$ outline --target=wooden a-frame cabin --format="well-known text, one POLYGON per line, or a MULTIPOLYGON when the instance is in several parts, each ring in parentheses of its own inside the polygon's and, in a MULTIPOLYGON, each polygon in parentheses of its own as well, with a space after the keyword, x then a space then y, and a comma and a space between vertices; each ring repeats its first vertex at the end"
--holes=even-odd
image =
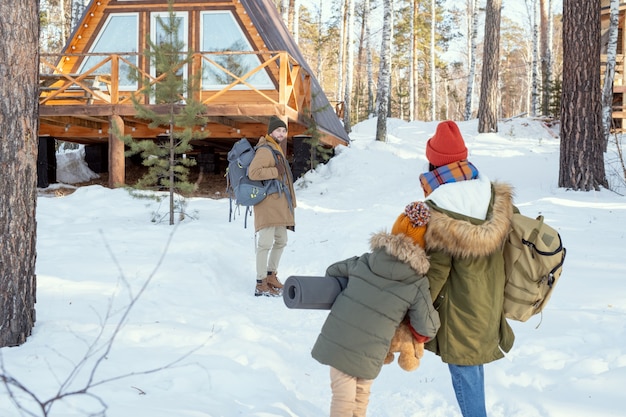
MULTIPOLYGON (((626 12, 626 1, 621 0, 619 7, 618 34, 617 47, 613 88, 613 103, 612 107, 613 129, 622 132, 626 130, 626 74, 624 58, 626 53, 626 38, 624 35, 626 12)), ((601 80, 604 81, 604 73, 607 61, 607 50, 610 20, 610 0, 601 0, 601 68, 601 80)))
MULTIPOLYGON (((193 62, 182 69, 182 77, 191 77, 200 73, 202 86, 199 99, 205 104, 209 123, 202 129, 209 133, 207 138, 193 143, 195 156, 201 161, 222 159, 235 141, 245 136, 253 142, 267 132, 267 123, 271 115, 277 115, 287 123, 289 134, 287 146, 289 156, 300 146, 313 120, 321 136, 322 143, 330 147, 349 143, 348 135, 286 27, 271 0, 177 0, 174 4, 175 17, 181 20, 180 38, 193 53, 193 62)), ((145 120, 138 119, 131 98, 134 94, 146 105, 151 105, 150 98, 141 95, 140 88, 128 75, 134 71, 158 84, 160 78, 144 54, 148 39, 159 40, 157 17, 168 17, 168 0, 92 0, 61 54, 40 54, 39 134, 40 152, 39 169, 47 181, 50 165, 45 161, 53 155, 55 139, 99 147, 108 163, 101 172, 108 172, 110 187, 125 183, 124 144, 114 136, 112 126, 118 126, 127 134, 143 139, 157 138, 168 131, 164 128, 151 129, 145 120)))

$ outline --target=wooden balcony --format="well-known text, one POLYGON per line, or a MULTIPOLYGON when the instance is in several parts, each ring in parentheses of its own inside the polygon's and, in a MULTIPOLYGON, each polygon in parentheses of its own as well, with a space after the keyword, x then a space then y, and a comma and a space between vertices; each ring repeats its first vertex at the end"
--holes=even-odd
MULTIPOLYGON (((157 86, 164 76, 155 76, 148 69, 143 56, 135 53, 100 54, 86 54, 40 55, 40 91, 39 95, 40 135, 80 143, 99 143, 108 141, 111 116, 118 116, 123 119, 125 132, 139 138, 156 137, 163 132, 164 128, 150 128, 147 122, 136 118, 133 98, 145 105, 157 108, 137 85, 129 88, 127 78, 120 74, 120 69, 136 72, 139 79, 146 80, 152 87, 157 86), (87 57, 94 64, 78 73, 64 72, 59 68, 68 68, 67 61, 75 62, 74 68, 87 57), (65 65, 57 64, 65 61, 65 65)), ((233 81, 219 89, 201 89, 195 98, 206 105, 206 113, 210 123, 203 128, 209 133, 206 140, 229 147, 234 139, 243 137, 256 138, 266 133, 266 123, 271 115, 278 115, 289 121, 289 135, 303 134, 308 127, 312 108, 311 77, 286 51, 273 52, 232 52, 194 53, 191 63, 180 69, 185 76, 191 78, 208 68, 213 72, 233 81), (215 55, 227 55, 258 54, 262 64, 241 75, 236 74, 220 64, 215 55), (275 89, 258 89, 252 83, 250 78, 262 71, 266 72, 275 89)), ((181 106, 187 98, 181 96, 181 106)))

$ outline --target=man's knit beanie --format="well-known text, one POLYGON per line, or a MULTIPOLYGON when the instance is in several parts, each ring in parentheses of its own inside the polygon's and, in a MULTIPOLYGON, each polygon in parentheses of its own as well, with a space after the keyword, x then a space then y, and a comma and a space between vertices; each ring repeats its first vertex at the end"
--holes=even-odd
POLYGON ((286 130, 287 126, 281 119, 276 116, 271 116, 268 126, 268 132, 266 133, 270 134, 276 129, 280 127, 284 127, 286 130))
POLYGON ((449 120, 442 122, 438 125, 434 136, 427 141, 426 148, 426 156, 428 160, 433 166, 438 167, 446 165, 450 163, 467 159, 468 151, 466 147, 462 136, 456 123, 449 120))
POLYGON ((404 211, 396 220, 390 232, 395 235, 403 234, 411 238, 415 243, 423 248, 425 247, 424 235, 426 231, 428 222, 430 218, 430 212, 428 206, 422 202, 413 202, 406 206, 404 211))

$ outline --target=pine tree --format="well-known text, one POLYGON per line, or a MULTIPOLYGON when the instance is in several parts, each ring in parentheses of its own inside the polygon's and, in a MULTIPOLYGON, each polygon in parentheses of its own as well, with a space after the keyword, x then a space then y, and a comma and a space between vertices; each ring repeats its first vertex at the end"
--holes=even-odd
POLYGON ((502 0, 487 0, 484 43, 484 60, 482 72, 480 103, 478 113, 479 124, 478 125, 478 132, 483 133, 498 132, 497 122, 499 66, 500 30, 501 14, 501 6, 502 0))
POLYGON ((0 177, 0 193, 2 200, 0 207, 0 347, 22 345, 31 333, 36 318, 35 309, 37 283, 35 270, 36 254, 37 148, 38 144, 37 131, 38 52, 38 9, 36 0, 18 0, 0 3, 0 28, 12 28, 16 30, 4 30, 0 42, 0 57, 2 64, 3 89, 0 110, 0 158, 2 169, 0 177))
POLYGON ((600 3, 594 0, 580 0, 575 2, 570 0, 563 3, 563 80, 562 88, 560 144, 559 187, 580 191, 597 191, 608 186, 605 170, 604 153, 604 136, 602 128, 602 118, 600 76, 600 12, 600 3))
MULTIPOLYGON (((308 119, 309 128, 304 133, 310 136, 302 141, 308 145, 310 150, 308 168, 313 170, 317 167, 319 163, 326 163, 333 155, 334 149, 324 145, 321 140, 322 133, 320 131, 312 113, 308 119)), ((329 105, 328 104, 323 107, 313 110, 313 113, 318 113, 327 110, 329 105)))
MULTIPOLYGON (((148 167, 147 173, 134 185, 134 189, 169 190, 169 225, 174 224, 175 202, 175 195, 184 196, 192 192, 196 186, 188 180, 189 169, 196 161, 185 156, 192 149, 191 140, 204 138, 209 133, 195 128, 206 124, 205 106, 196 99, 200 84, 199 78, 185 80, 182 74, 187 65, 191 64, 193 54, 189 51, 185 52, 185 45, 178 35, 181 22, 173 10, 173 0, 169 0, 169 17, 156 19, 162 36, 157 39, 148 39, 148 46, 145 55, 156 70, 157 82, 151 82, 147 77, 141 80, 134 74, 135 81, 141 81, 143 95, 152 99, 155 105, 146 105, 140 102, 140 97, 132 97, 138 118, 150 121, 149 128, 163 128, 167 131, 155 139, 136 140, 130 135, 122 135, 122 139, 131 149, 125 153, 128 156, 140 154, 144 165, 148 167)), ((184 204, 180 204, 180 217, 184 217, 184 204)))

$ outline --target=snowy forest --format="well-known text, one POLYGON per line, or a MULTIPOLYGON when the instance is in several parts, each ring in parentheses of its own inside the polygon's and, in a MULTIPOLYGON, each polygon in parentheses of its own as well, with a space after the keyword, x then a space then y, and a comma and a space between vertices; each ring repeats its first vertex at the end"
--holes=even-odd
MULTIPOLYGON (((564 220, 562 226, 580 252, 571 269, 579 268, 579 286, 570 287, 570 299, 559 307, 564 319, 568 319, 590 300, 578 299, 588 294, 588 277, 595 277, 598 255, 602 261, 601 271, 613 267, 613 289, 598 291, 596 303, 603 319, 606 307, 618 306, 623 268, 617 252, 624 244, 619 219, 612 212, 622 214, 626 165, 622 151, 625 87, 619 108, 615 106, 614 76, 624 78, 622 36, 618 31, 620 0, 274 0, 275 6, 342 122, 338 129, 351 135, 351 145, 340 150, 327 166, 308 193, 309 231, 299 243, 305 269, 292 268, 291 273, 315 274, 322 264, 308 265, 312 253, 309 238, 320 233, 320 220, 346 229, 326 229, 318 246, 333 256, 355 229, 363 232, 370 226, 350 200, 343 206, 325 207, 317 218, 317 200, 334 203, 346 194, 346 183, 355 190, 369 190, 372 181, 356 185, 356 178, 386 180, 378 189, 388 191, 390 184, 407 186, 407 172, 413 174, 417 163, 415 139, 423 145, 437 121, 449 119, 463 122, 464 134, 478 145, 475 155, 490 169, 499 165, 498 175, 513 175, 511 160, 516 157, 517 179, 535 194, 528 204, 564 220), (345 164, 352 150, 371 156, 345 164), (517 137, 513 128, 526 129, 529 125, 538 128, 517 137), (608 176, 621 180, 622 187, 612 188, 608 176), (353 166, 363 171, 361 176, 350 176, 353 166), (410 172, 396 169, 411 162, 410 172), (588 245, 594 238, 605 246, 588 245), (606 301, 606 295, 616 296, 616 301, 606 301), (602 227, 594 227, 602 214, 602 227), (618 231, 614 239, 601 239, 618 231)), ((95 275, 103 270, 81 259, 56 263, 55 253, 79 258, 101 230, 85 235, 85 225, 99 225, 103 218, 116 220, 103 228, 117 231, 117 249, 131 247, 127 240, 129 211, 114 209, 109 196, 125 191, 83 187, 84 206, 63 207, 74 200, 61 198, 40 202, 37 187, 41 78, 37 55, 62 53, 90 1, 84 0, 19 0, 0 2, 0 69, 4 90, 0 106, 0 197, 0 347, 21 346, 31 335, 35 321, 45 324, 51 313, 35 309, 38 286, 49 296, 60 288, 56 279, 78 262, 75 282, 80 284, 86 270, 95 275), (46 233, 76 227, 81 239, 46 241, 46 233), (51 275, 37 277, 35 264, 50 266, 51 275)), ((204 318, 208 293, 230 309, 233 299, 221 295, 244 292, 244 283, 223 277, 244 277, 239 260, 222 262, 224 244, 237 249, 232 254, 250 253, 221 217, 227 199, 204 200, 207 225, 200 236, 193 224, 183 224, 198 240, 196 256, 185 258, 184 267, 213 262, 217 270, 204 293, 197 290, 199 311, 193 318, 204 318)), ((264 329, 255 322, 264 310, 251 303, 250 317, 240 316, 245 335, 250 337, 241 358, 258 348, 264 329)), ((141 217, 135 238, 148 236, 152 245, 171 239, 167 228, 150 228, 161 233, 157 238, 147 232, 141 217)), ((97 363, 83 393, 90 394, 96 368, 106 361, 115 337, 110 337, 103 351, 94 350, 97 363)), ((0 380, 7 386, 18 386, 5 369, 13 363, 0 354, 0 380)), ((288 390, 297 398, 322 398, 306 381, 303 389, 288 390)), ((376 220, 380 218, 379 192, 364 203, 376 220)), ((594 316, 579 320, 593 325, 580 331, 579 323, 568 323, 578 333, 593 334, 598 318, 594 316)), ((44 359, 38 369, 52 368, 44 354, 24 355, 25 364, 44 359)), ((154 274, 134 293, 126 281, 120 285, 130 293, 131 308, 154 274)), ((125 195, 117 200, 141 214, 145 208, 125 195)), ((271 323, 277 337, 263 350, 276 352, 282 329, 271 323)), ((53 312, 70 311, 73 302, 61 298, 53 312)), ((171 289, 198 289, 193 284, 181 287, 175 267, 171 289)), ((60 381, 31 375, 35 383, 53 383, 60 381)), ((58 395, 46 403, 34 400, 43 410, 63 396, 58 395)), ((586 395, 586 389, 566 391, 562 396, 569 400, 573 393, 586 395)), ((539 345, 529 347, 529 356, 547 349, 539 345)), ((574 373, 554 379, 583 381, 574 373)), ((100 285, 89 289, 101 301, 100 285)), ((520 372, 508 372, 506 381, 514 381, 520 372)), ((619 356, 622 369, 625 355, 608 352, 607 357, 619 356)), ((549 415, 574 415, 567 408, 549 415)), ((232 335, 224 332, 219 341, 231 342, 232 335)), ((97 255, 113 254, 107 244, 97 255)), ((186 383, 171 392, 189 392, 186 383)), ((295 363, 304 363, 301 346, 295 363)), ((585 366, 563 367, 581 373, 585 366)), ((254 393, 262 383, 251 383, 249 389, 254 393)), ((164 384, 157 388, 167 393, 172 386, 164 384)), ((186 274, 195 279, 207 271, 186 274)), ((55 350, 66 363, 63 348, 55 350)), ((143 395, 147 393, 136 385, 131 387, 143 395)), ((226 394, 224 402, 230 406, 232 398, 226 394)), ((73 319, 86 316, 72 311, 73 319)), ((497 391, 509 393, 508 384, 497 391)), ((599 336, 598 348, 607 345, 599 336)), ((522 404, 519 399, 501 403, 522 404)), ((563 342, 553 352, 562 353, 563 342)), ((620 328, 612 323, 606 329, 620 328)), ((321 409, 317 403, 308 408, 321 409)))
MULTIPOLYGON (((609 140, 618 140, 610 134, 621 130, 624 118, 612 119, 615 111, 623 113, 624 99, 618 109, 614 104, 613 78, 616 72, 619 0, 587 1, 562 4, 561 0, 468 0, 462 1, 428 0, 274 0, 276 7, 311 69, 349 134, 353 125, 372 117, 378 118, 376 138, 384 142, 386 138, 386 119, 390 117, 408 121, 467 120, 479 118, 478 132, 498 132, 498 121, 518 117, 538 117, 550 122, 556 119, 561 126, 562 150, 560 186, 589 190, 607 185, 603 165, 603 153, 609 140), (602 16, 610 16, 610 27, 602 32, 600 22, 602 16)), ((60 52, 87 4, 85 0, 40 0, 40 52, 60 52)))
MULTIPOLYGON (((485 11, 484 1, 468 0, 462 2, 413 0, 388 1, 374 0, 274 0, 284 20, 330 100, 339 106, 346 126, 351 126, 373 115, 380 75, 381 47, 384 27, 391 31, 388 63, 389 85, 389 116, 406 120, 468 120, 477 116, 480 80, 482 70, 485 11), (385 2, 390 8, 389 25, 385 26, 385 2)), ((508 118, 522 114, 556 117, 559 110, 560 81, 562 76, 561 16, 560 3, 553 0, 530 0, 518 1, 504 0, 500 37, 500 80, 499 93, 501 100, 498 118, 508 118)), ((41 52, 60 52, 88 2, 84 0, 41 0, 41 52)))

